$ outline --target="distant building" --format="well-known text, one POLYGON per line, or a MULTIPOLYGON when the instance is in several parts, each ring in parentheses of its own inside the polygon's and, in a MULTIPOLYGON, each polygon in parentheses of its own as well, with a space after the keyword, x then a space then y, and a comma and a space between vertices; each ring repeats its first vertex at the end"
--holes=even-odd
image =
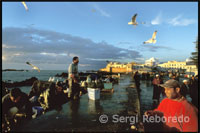
POLYGON ((196 76, 198 73, 198 69, 195 64, 190 61, 187 60, 182 62, 174 61, 168 61, 167 63, 159 64, 158 65, 159 67, 167 69, 185 69, 186 72, 190 72, 193 73, 191 72, 195 73, 196 76))
POLYGON ((167 63, 159 64, 157 65, 163 68, 171 68, 174 69, 172 68, 179 69, 184 69, 184 67, 186 64, 186 62, 182 62, 172 61, 168 61, 167 63))
POLYGON ((100 69, 100 71, 110 72, 117 73, 123 73, 132 72, 133 71, 133 67, 134 63, 130 63, 124 64, 117 62, 109 62, 106 67, 107 68, 100 69))
POLYGON ((153 57, 151 58, 150 59, 145 61, 145 65, 148 66, 153 67, 158 65, 159 64, 159 60, 153 57))

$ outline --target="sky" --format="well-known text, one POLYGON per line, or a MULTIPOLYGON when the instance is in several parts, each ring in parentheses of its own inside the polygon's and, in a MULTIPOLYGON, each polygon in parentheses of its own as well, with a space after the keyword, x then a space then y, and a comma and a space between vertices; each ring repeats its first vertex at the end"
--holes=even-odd
POLYGON ((97 70, 106 66, 106 61, 133 62, 143 63, 153 56, 161 62, 165 62, 173 60, 180 61, 184 61, 191 56, 191 52, 195 52, 195 44, 198 34, 198 2, 25 2, 28 8, 27 11, 21 2, 2 2, 2 69, 14 68, 15 69, 32 69, 26 63, 27 61, 37 66, 42 70, 67 70, 74 56, 79 56, 79 70, 97 70), (150 38, 155 30, 157 30, 156 40, 156 44, 142 44, 150 38), (138 26, 128 25, 128 23, 137 12, 136 22, 138 22, 138 26))

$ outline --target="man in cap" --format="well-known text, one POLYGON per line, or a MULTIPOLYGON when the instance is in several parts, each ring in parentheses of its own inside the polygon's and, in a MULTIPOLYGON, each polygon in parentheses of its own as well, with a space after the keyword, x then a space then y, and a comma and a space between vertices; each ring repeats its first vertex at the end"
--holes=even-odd
POLYGON ((162 122, 162 131, 166 131, 168 132, 172 131, 187 132, 197 132, 198 130, 198 109, 193 105, 185 99, 186 98, 182 96, 180 92, 180 87, 179 82, 173 79, 171 79, 162 84, 161 86, 165 88, 165 91, 167 98, 163 99, 161 103, 159 105, 157 109, 153 110, 147 111, 144 113, 146 117, 155 116, 163 116, 160 118, 165 118, 162 122))
POLYGON ((9 93, 2 98, 2 127, 4 127, 5 123, 9 123, 14 121, 13 120, 16 118, 23 117, 30 119, 32 118, 32 107, 28 97, 28 95, 23 92, 18 88, 15 88, 11 90, 10 93, 9 93))

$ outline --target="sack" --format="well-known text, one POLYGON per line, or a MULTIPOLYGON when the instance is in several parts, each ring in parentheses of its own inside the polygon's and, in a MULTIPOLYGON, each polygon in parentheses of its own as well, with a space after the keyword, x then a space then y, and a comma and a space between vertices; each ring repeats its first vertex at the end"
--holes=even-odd
POLYGON ((56 95, 55 85, 56 84, 53 83, 49 84, 49 86, 46 90, 41 93, 38 99, 38 101, 43 108, 45 110, 49 109, 55 106, 55 102, 53 102, 57 99, 55 99, 56 95))

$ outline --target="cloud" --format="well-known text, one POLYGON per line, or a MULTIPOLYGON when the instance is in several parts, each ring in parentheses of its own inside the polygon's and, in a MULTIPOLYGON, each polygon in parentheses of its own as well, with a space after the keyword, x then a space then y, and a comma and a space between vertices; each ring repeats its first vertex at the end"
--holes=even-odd
MULTIPOLYGON (((100 68, 105 67, 107 59, 120 60, 124 58, 133 60, 142 56, 138 51, 119 48, 109 44, 104 41, 96 43, 89 39, 79 37, 52 31, 47 30, 43 30, 32 28, 24 28, 8 27, 3 29, 2 33, 2 37, 3 45, 2 54, 4 58, 3 63, 20 63, 24 64, 28 61, 34 64, 63 64, 67 65, 72 62, 72 57, 77 56, 80 58, 80 64, 88 64, 87 66, 93 68, 100 68), (29 37, 33 35, 38 41, 32 40, 34 39, 29 37), (48 39, 50 41, 44 41, 48 39)), ((47 65, 46 68, 51 67, 51 65, 47 65)), ((87 67, 83 65, 82 65, 82 66, 87 67)))
POLYGON ((5 48, 9 49, 12 48, 16 48, 16 46, 8 46, 5 44, 3 44, 2 47, 5 48))
POLYGON ((162 16, 161 11, 156 17, 156 18, 151 21, 152 26, 153 25, 157 25, 161 24, 162 20, 162 16))
POLYGON ((152 52, 158 52, 156 51, 161 49, 170 50, 176 50, 170 47, 164 46, 159 45, 161 46, 156 46, 148 44, 149 45, 144 44, 143 43, 139 49, 142 50, 146 50, 152 52))
POLYGON ((5 61, 6 60, 5 56, 2 56, 2 60, 5 61))
POLYGON ((98 6, 100 5, 94 4, 94 8, 99 12, 100 12, 101 15, 106 17, 110 17, 112 16, 101 8, 98 6))
POLYGON ((188 25, 196 23, 196 20, 194 19, 190 19, 182 18, 182 15, 179 15, 169 20, 168 23, 174 26, 188 26, 188 25))

